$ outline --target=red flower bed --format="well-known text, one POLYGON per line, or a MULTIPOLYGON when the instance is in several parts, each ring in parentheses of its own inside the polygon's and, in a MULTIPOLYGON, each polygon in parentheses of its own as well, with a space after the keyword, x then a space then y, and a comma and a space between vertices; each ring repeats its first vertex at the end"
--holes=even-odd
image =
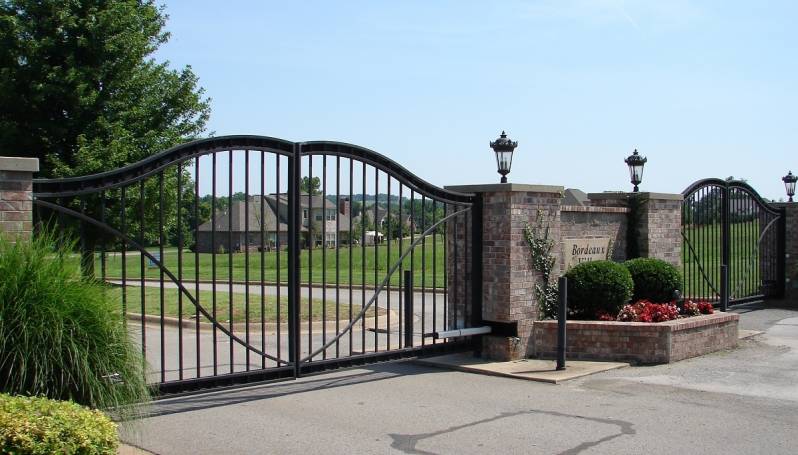
POLYGON ((684 302, 683 309, 683 314, 686 316, 697 316, 701 314, 713 314, 714 310, 713 306, 707 302, 695 302, 688 300, 684 302))
POLYGON ((662 322, 677 319, 681 317, 686 317, 697 316, 701 314, 713 314, 714 310, 711 304, 707 302, 693 302, 689 300, 685 301, 683 307, 681 314, 679 309, 675 302, 659 304, 644 300, 631 304, 625 305, 615 319, 608 315, 600 315, 599 320, 617 320, 623 322, 662 322))

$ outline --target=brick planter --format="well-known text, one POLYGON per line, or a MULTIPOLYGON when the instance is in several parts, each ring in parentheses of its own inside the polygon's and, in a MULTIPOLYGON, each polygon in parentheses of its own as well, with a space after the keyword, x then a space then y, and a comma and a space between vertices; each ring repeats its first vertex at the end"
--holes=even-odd
MULTIPOLYGON (((738 325, 739 315, 730 313, 717 313, 712 315, 705 315, 659 323, 585 321, 568 321, 567 326, 567 337, 566 356, 571 359, 589 360, 622 361, 643 364, 668 363, 720 350, 736 347, 738 340, 738 325)), ((533 326, 534 356, 542 358, 552 358, 556 355, 557 339, 557 321, 535 321, 533 326)))

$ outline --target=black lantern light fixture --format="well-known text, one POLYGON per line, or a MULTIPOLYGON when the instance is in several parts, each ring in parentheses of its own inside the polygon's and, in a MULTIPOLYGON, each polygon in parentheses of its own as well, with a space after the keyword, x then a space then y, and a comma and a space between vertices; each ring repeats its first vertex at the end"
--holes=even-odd
POLYGON ((642 181, 644 165, 647 161, 647 158, 639 155, 637 149, 635 149, 632 155, 631 155, 625 159, 625 163, 628 165, 630 174, 631 182, 634 186, 633 192, 639 192, 639 185, 642 181))
POLYGON ((501 183, 507 183, 506 175, 511 171, 512 159, 514 150, 517 146, 519 142, 510 140, 504 131, 502 131, 501 136, 494 141, 490 141, 490 147, 495 151, 497 162, 497 170, 500 175, 501 173, 501 183))
POLYGON ((798 181, 798 176, 793 175, 791 171, 781 179, 784 182, 786 191, 789 198, 789 202, 793 202, 793 197, 795 193, 796 181, 798 181))

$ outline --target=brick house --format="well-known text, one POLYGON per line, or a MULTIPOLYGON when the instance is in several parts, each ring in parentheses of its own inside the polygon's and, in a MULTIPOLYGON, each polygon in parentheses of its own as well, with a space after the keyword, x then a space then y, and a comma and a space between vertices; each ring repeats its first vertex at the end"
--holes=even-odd
MULTIPOLYGON (((261 248, 261 231, 263 231, 264 247, 269 250, 279 247, 284 250, 288 243, 288 207, 286 194, 252 196, 246 201, 234 201, 229 210, 217 210, 215 218, 215 236, 211 219, 198 227, 196 249, 202 253, 225 251, 241 251, 261 248), (263 218, 261 220, 261 207, 263 203, 263 218)), ((342 198, 339 204, 320 195, 301 194, 300 199, 301 214, 300 243, 304 249, 312 243, 314 247, 335 247, 339 240, 341 245, 348 244, 351 206, 348 200, 342 198), (336 233, 336 220, 340 229, 336 233)))

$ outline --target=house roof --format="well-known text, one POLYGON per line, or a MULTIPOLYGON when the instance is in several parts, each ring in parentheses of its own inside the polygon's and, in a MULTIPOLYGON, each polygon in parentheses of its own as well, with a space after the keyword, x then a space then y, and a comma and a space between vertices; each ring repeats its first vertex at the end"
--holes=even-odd
MULTIPOLYGON (((300 206, 303 208, 308 208, 312 206, 313 209, 321 209, 325 203, 325 197, 322 195, 315 195, 311 196, 306 193, 302 193, 300 196, 300 206)), ((286 193, 278 193, 280 194, 265 196, 273 200, 277 199, 281 204, 287 204, 288 197, 286 193)), ((336 209, 338 204, 326 198, 326 207, 329 209, 336 209)))
MULTIPOLYGON (((246 230, 250 232, 257 232, 262 229, 268 232, 273 232, 279 230, 284 232, 288 230, 286 209, 279 210, 278 203, 285 205, 287 201, 285 194, 280 195, 256 196, 251 196, 248 201, 235 201, 229 211, 217 210, 215 220, 209 220, 198 227, 198 231, 212 231, 213 227, 211 221, 215 221, 215 231, 227 231, 242 232, 246 230), (263 208, 263 220, 261 220, 261 205, 265 201, 263 208), (248 220, 246 217, 247 211, 248 204, 248 220)), ((324 202, 324 196, 314 196, 310 199, 305 193, 301 199, 306 203, 301 207, 310 207, 312 203, 312 210, 322 209, 324 202)), ((335 203, 328 199, 325 206, 329 209, 335 209, 340 221, 340 231, 348 231, 349 217, 339 212, 335 203)), ((306 233, 307 227, 301 226, 300 230, 306 233)), ((329 224, 335 221, 328 221, 329 224)))
POLYGON ((263 220, 261 220, 261 208, 262 198, 255 197, 247 201, 234 201, 230 210, 217 212, 214 220, 210 220, 202 224, 198 228, 199 231, 211 231, 213 226, 211 222, 215 221, 215 227, 217 231, 244 231, 257 232, 262 229, 271 232, 279 230, 286 231, 288 227, 284 220, 279 219, 270 203, 266 203, 263 207, 263 220))

